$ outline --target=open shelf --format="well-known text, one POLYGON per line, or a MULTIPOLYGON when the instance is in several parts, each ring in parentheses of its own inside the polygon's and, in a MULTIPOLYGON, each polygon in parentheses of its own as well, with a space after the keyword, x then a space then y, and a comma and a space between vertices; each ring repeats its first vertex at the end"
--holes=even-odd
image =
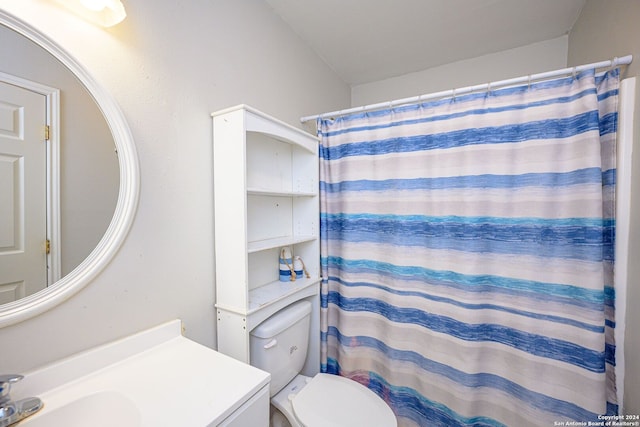
MULTIPOLYGON (((319 223, 319 185, 318 138, 245 105, 241 105, 213 113, 214 165, 214 186, 216 297, 218 350, 250 364, 249 333, 258 324, 295 301, 307 299, 313 302, 312 328, 319 331, 319 290, 320 286, 319 223), (289 247, 293 254, 303 259, 311 278, 299 278, 292 282, 279 282, 279 254, 282 247, 289 247)), ((319 365, 319 339, 310 339, 308 365, 317 369, 319 365)))
POLYGON ((265 250, 282 247, 295 245, 301 243, 310 242, 318 239, 318 236, 314 236, 310 235, 305 236, 299 235, 301 236, 289 236, 266 239, 258 241, 248 242, 247 249, 247 253, 253 253, 265 250))
POLYGON ((265 196, 286 197, 314 197, 319 194, 316 192, 307 192, 285 191, 279 191, 266 189, 254 188, 247 188, 247 195, 265 196))
POLYGON ((314 278, 303 278, 288 282, 275 281, 255 289, 249 291, 249 301, 247 314, 251 314, 262 308, 275 303, 291 295, 304 290, 309 287, 316 285, 320 282, 320 277, 314 278))

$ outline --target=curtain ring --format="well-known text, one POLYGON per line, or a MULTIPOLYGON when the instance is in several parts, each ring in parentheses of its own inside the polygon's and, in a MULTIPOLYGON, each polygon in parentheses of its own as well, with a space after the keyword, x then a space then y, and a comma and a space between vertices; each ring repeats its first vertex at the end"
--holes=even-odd
POLYGON ((614 57, 611 61, 611 65, 609 71, 611 71, 615 69, 618 64, 618 57, 614 57))
POLYGON ((454 87, 452 90, 452 98, 455 102, 456 96, 456 90, 454 87))
POLYGON ((488 82, 487 85, 487 94, 490 95, 491 95, 491 90, 492 90, 491 86, 491 82, 488 82))
POLYGON ((528 75, 528 89, 532 89, 531 88, 532 75, 530 75, 532 74, 528 75))
POLYGON ((573 67, 572 74, 574 81, 577 77, 577 67, 573 67))

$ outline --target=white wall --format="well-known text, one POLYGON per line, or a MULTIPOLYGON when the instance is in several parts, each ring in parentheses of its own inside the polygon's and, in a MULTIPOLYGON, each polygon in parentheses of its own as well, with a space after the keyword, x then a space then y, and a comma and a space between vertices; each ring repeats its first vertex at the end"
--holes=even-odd
POLYGON ((183 319, 188 337, 209 346, 215 346, 212 183, 211 112, 244 102, 297 126, 299 116, 348 107, 350 90, 261 0, 123 1, 129 15, 122 24, 107 30, 85 23, 41 0, 0 0, 0 7, 20 17, 44 31, 76 57, 117 100, 130 126, 140 158, 141 188, 138 212, 130 233, 116 257, 91 284, 63 304, 37 317, 0 330, 0 372, 24 372, 42 364, 175 318, 183 319))
MULTIPOLYGON (((634 55, 634 62, 624 70, 622 77, 640 76, 640 25, 640 2, 636 0, 588 0, 569 37, 569 65, 572 66, 630 54, 634 55)), ((638 176, 640 166, 640 96, 636 93, 634 149, 632 160, 631 216, 629 247, 629 258, 626 321, 625 350, 625 386, 624 409, 626 414, 640 414, 640 330, 637 326, 640 322, 640 313, 636 305, 640 300, 640 265, 637 261, 640 250, 640 210, 640 183, 638 176)))
POLYGON ((388 101, 462 87, 553 70, 566 67, 567 55, 568 36, 563 36, 558 38, 496 53, 457 62, 385 80, 359 85, 352 87, 352 107, 388 101))

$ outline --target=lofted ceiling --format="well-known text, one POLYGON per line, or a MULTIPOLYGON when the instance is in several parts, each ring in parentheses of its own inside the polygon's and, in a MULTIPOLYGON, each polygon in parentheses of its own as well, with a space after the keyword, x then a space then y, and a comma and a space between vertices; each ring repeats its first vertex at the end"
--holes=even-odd
POLYGON ((355 85, 384 79, 430 68, 457 61, 476 57, 559 37, 568 33, 579 16, 586 0, 321 0, 266 0, 276 13, 348 84, 355 85))

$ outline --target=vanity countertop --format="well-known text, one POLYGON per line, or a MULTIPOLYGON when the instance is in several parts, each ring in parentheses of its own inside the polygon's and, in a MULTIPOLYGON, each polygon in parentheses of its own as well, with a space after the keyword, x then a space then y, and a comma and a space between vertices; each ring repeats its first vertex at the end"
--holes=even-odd
POLYGON ((105 413, 91 412, 104 419, 106 425, 165 426, 206 426, 219 424, 253 396, 269 385, 269 374, 187 339, 181 335, 181 322, 176 320, 131 336, 67 358, 25 375, 24 380, 16 384, 12 390, 12 398, 39 397, 44 403, 44 409, 23 421, 25 427, 39 425, 38 418, 52 417, 53 410, 62 413, 75 405, 82 408, 96 408, 105 413), (115 414, 107 412, 113 406, 115 414), (123 418, 130 417, 130 423, 123 418))

